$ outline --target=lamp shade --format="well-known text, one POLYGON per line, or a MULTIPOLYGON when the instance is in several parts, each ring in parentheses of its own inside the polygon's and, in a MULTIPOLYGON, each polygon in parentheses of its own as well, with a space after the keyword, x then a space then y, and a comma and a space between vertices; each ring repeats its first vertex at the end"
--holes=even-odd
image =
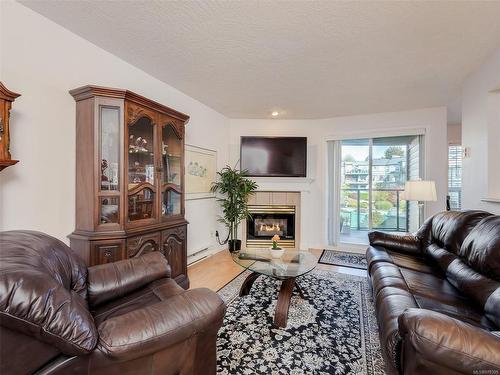
POLYGON ((411 201, 436 201, 437 197, 435 185, 435 181, 415 180, 411 180, 405 182, 405 188, 403 194, 403 199, 411 201))

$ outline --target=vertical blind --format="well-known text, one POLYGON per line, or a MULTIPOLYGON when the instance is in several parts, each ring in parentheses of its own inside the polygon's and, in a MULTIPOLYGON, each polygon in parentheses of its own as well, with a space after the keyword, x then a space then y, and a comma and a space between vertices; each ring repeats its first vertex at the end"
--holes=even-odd
POLYGON ((448 188, 450 199, 450 208, 453 210, 461 210, 461 197, 462 175, 462 147, 459 145, 450 145, 448 149, 448 188))

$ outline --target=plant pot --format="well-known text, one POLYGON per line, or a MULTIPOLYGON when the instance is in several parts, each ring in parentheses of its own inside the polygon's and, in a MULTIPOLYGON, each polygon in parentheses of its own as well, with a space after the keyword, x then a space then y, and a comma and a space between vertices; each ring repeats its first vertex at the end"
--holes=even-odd
POLYGON ((285 251, 285 250, 281 248, 275 249, 271 248, 270 247, 269 252, 273 259, 274 258, 276 259, 281 258, 285 251))
POLYGON ((233 252, 241 250, 241 240, 229 240, 228 243, 229 248, 229 252, 233 252))

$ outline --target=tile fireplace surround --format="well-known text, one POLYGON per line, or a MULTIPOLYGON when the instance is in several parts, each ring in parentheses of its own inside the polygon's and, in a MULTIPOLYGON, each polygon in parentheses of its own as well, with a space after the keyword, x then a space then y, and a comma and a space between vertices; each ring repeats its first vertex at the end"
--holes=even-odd
POLYGON ((248 203, 249 209, 252 214, 253 220, 248 222, 246 220, 243 225, 242 245, 243 249, 254 247, 269 247, 272 243, 270 238, 275 234, 279 235, 284 239, 280 242, 282 247, 293 249, 298 249, 300 246, 300 212, 301 192, 259 191, 249 199, 248 203), (268 234, 266 237, 266 230, 268 234))

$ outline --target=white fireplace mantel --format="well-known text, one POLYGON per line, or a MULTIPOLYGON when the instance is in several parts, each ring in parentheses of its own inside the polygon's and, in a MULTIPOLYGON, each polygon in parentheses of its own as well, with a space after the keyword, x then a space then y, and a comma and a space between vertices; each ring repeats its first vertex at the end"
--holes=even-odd
POLYGON ((289 192, 296 192, 311 193, 311 186, 315 179, 311 178, 294 178, 288 177, 282 178, 260 177, 255 178, 251 178, 258 184, 258 191, 267 192, 265 191, 282 192, 284 191, 289 192))
POLYGON ((275 183, 279 184, 284 183, 288 184, 292 183, 299 184, 312 184, 315 180, 314 178, 306 177, 251 177, 251 179, 258 183, 260 182, 263 183, 275 183))
POLYGON ((486 198, 482 198, 481 201, 491 203, 500 203, 500 198, 488 197, 484 197, 486 198))

